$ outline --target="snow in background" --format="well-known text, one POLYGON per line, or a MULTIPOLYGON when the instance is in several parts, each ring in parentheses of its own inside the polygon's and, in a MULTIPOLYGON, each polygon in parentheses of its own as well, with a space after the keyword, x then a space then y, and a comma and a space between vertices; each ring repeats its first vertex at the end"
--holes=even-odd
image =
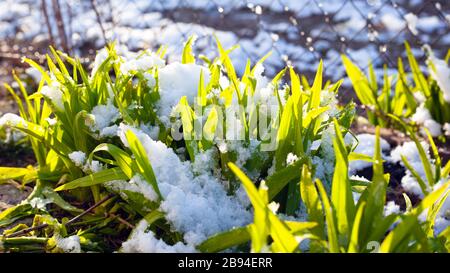
MULTIPOLYGON (((243 71, 247 58, 255 62, 269 51, 273 53, 266 61, 267 75, 273 75, 276 70, 291 63, 303 74, 312 74, 319 60, 324 59, 327 75, 334 80, 344 75, 339 56, 344 52, 364 69, 371 59, 379 69, 384 62, 394 66, 397 57, 404 51, 402 42, 406 39, 412 43, 418 56, 424 55, 419 49, 423 44, 430 44, 438 56, 443 58, 450 43, 450 1, 398 0, 338 0, 334 1, 314 0, 199 0, 192 1, 176 0, 98 0, 92 1, 70 0, 58 0, 67 41, 67 47, 79 56, 95 56, 95 50, 104 46, 105 42, 114 40, 132 49, 157 48, 161 45, 168 45, 168 61, 179 60, 184 41, 192 34, 198 35, 195 51, 214 58, 215 50, 214 34, 228 48, 237 43, 241 46, 230 54, 239 71, 243 71)), ((40 48, 32 48, 44 51, 49 40, 49 33, 43 10, 45 5, 54 43, 61 45, 62 39, 59 34, 52 0, 2 0, 0 4, 0 41, 0 54, 11 49, 23 54, 20 41, 26 41, 32 45, 41 44, 40 48)))

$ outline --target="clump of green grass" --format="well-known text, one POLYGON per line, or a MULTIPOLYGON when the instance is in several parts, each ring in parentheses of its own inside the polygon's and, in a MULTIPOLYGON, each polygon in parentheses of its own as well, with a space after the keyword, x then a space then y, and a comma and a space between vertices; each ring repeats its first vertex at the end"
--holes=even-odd
POLYGON ((448 195, 450 180, 436 191, 427 194, 423 200, 414 208, 409 208, 405 214, 396 214, 384 215, 384 208, 389 175, 384 173, 380 144, 379 127, 377 127, 375 151, 373 159, 373 177, 371 182, 365 185, 352 185, 348 176, 347 168, 350 157, 346 149, 337 123, 335 123, 336 137, 333 143, 337 158, 335 175, 333 179, 331 196, 328 195, 323 185, 319 179, 313 181, 309 167, 303 164, 299 186, 301 199, 305 205, 308 213, 308 222, 283 221, 276 216, 274 203, 270 203, 270 189, 263 183, 258 191, 245 174, 232 164, 232 169, 244 184, 254 209, 254 222, 247 227, 235 229, 215 236, 204 242, 199 248, 203 251, 217 252, 251 240, 251 252, 300 252, 304 251, 337 253, 400 252, 448 252, 450 227, 436 237, 433 231, 433 224, 437 214, 448 195), (423 225, 419 219, 419 215, 428 209, 426 221, 423 225), (357 189, 361 194, 360 198, 355 202, 352 192, 357 189), (310 243, 301 247, 301 243, 306 240, 310 243))
MULTIPOLYGON (((428 56, 427 62, 424 65, 428 66, 428 73, 424 72, 419 63, 412 52, 409 44, 405 41, 406 55, 408 60, 410 73, 406 70, 401 58, 398 57, 397 74, 389 76, 385 65, 382 80, 383 85, 379 85, 377 76, 371 63, 369 66, 367 77, 346 55, 342 57, 347 74, 351 81, 356 94, 361 103, 367 110, 367 114, 369 122, 374 125, 379 125, 383 127, 394 127, 398 124, 390 118, 390 115, 398 117, 414 126, 417 129, 425 124, 418 124, 413 116, 421 105, 429 112, 429 120, 435 124, 429 126, 433 131, 433 136, 443 135, 438 124, 442 125, 450 122, 450 103, 448 100, 448 88, 445 78, 448 77, 448 65, 449 55, 446 56, 445 60, 440 60, 436 58, 431 50, 427 46, 423 49, 428 56)), ((398 128, 403 130, 403 126, 398 128)))
MULTIPOLYGON (((428 231, 424 232, 416 217, 428 207, 431 224, 446 186, 436 191, 428 192, 420 206, 403 215, 383 217, 387 180, 384 173, 378 139, 374 158, 352 152, 353 147, 344 142, 354 117, 354 104, 339 106, 335 98, 341 83, 323 83, 323 64, 319 64, 315 78, 311 85, 291 67, 281 70, 271 81, 263 76, 261 69, 267 55, 253 66, 249 60, 242 76, 238 76, 228 54, 234 49, 225 50, 218 40, 218 56, 212 60, 205 58, 198 60, 192 51, 193 37, 186 42, 180 66, 200 70, 196 95, 180 95, 175 105, 162 105, 167 94, 161 83, 164 48, 154 52, 145 51, 133 56, 126 70, 123 66, 127 61, 112 44, 99 54, 93 72, 88 73, 78 60, 52 49, 47 58, 48 71, 29 59, 24 60, 42 73, 42 79, 36 92, 30 94, 17 76, 20 96, 7 84, 7 88, 18 104, 20 116, 9 115, 2 117, 1 124, 15 132, 21 132, 36 156, 37 166, 24 168, 0 168, 0 180, 18 180, 34 186, 34 191, 24 202, 0 213, 0 227, 13 226, 2 234, 2 247, 9 251, 117 251, 131 233, 129 242, 134 240, 132 229, 167 246, 207 252, 219 251, 239 245, 245 251, 297 252, 303 250, 314 252, 366 252, 369 242, 379 242, 381 251, 391 252, 412 251, 446 251, 445 247, 431 242, 445 242, 448 231, 436 237, 428 231), (192 243, 186 233, 199 234, 185 228, 170 210, 169 189, 178 185, 162 174, 162 170, 186 172, 183 183, 196 183, 192 192, 186 184, 176 190, 189 193, 194 198, 198 193, 219 198, 240 208, 237 200, 240 189, 245 191, 253 208, 253 224, 242 218, 238 221, 249 224, 224 233, 200 235, 211 238, 199 243, 192 243), (349 160, 366 160, 374 163, 374 177, 371 183, 356 183, 347 176, 349 160), (151 156, 154 151, 171 155, 170 162, 165 161, 151 156), (26 217, 35 219, 30 226, 16 223, 26 217), (289 71, 290 85, 283 84, 283 77, 289 71), (353 191, 361 193, 361 197, 355 205, 353 191), (147 58, 144 66, 138 66, 141 58, 147 58), (300 246, 301 241, 309 241, 309 247, 300 246), (162 108, 171 110, 169 115, 163 114, 162 108), (139 230, 144 220, 145 230, 139 230), (398 220, 396 228, 389 229, 398 220)), ((251 214, 247 208, 241 209, 242 217, 251 214)))

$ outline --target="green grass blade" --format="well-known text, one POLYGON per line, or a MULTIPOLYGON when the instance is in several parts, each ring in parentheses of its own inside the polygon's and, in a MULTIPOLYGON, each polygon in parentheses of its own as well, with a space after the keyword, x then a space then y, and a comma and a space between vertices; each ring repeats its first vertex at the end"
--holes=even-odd
POLYGON ((62 185, 56 188, 55 191, 59 191, 68 190, 74 189, 82 187, 87 187, 103 183, 114 180, 125 180, 129 178, 123 173, 121 169, 116 167, 117 168, 113 168, 104 170, 98 172, 72 181, 68 183, 62 185))
POLYGON ((328 247, 330 252, 335 253, 340 253, 338 235, 338 230, 336 222, 336 216, 334 211, 331 205, 325 189, 320 181, 321 180, 316 180, 316 185, 321 198, 325 214, 325 217, 327 225, 328 247))
POLYGON ((192 35, 185 44, 182 55, 182 63, 185 64, 191 63, 195 63, 195 56, 192 51, 192 47, 194 42, 195 42, 196 36, 194 35, 192 35))
POLYGON ((160 198, 162 199, 162 196, 160 192, 158 187, 156 178, 154 173, 150 162, 145 149, 135 134, 129 129, 125 134, 131 150, 135 158, 136 165, 140 173, 145 179, 153 188, 160 198))
POLYGON ((213 253, 222 251, 230 248, 231 247, 240 245, 245 243, 250 240, 250 235, 248 231, 248 227, 238 227, 240 228, 235 228, 225 232, 217 234, 211 237, 204 241, 199 245, 197 247, 198 250, 205 253, 213 253))

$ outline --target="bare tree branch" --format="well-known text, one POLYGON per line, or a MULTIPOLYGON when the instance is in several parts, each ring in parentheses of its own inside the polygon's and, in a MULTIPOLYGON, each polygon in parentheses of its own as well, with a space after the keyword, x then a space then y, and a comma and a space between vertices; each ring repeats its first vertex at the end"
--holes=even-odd
POLYGON ((101 17, 96 5, 96 1, 94 0, 90 0, 92 8, 96 15, 97 21, 101 29, 105 45, 107 42, 106 33, 102 22, 101 17))
POLYGON ((52 0, 52 3, 55 17, 57 25, 58 34, 60 42, 60 44, 62 48, 65 52, 69 52, 69 49, 67 43, 67 39, 64 27, 64 23, 61 11, 61 7, 59 1, 60 0, 52 0))
POLYGON ((49 36, 50 42, 53 46, 56 46, 53 36, 51 27, 48 13, 47 8, 46 0, 41 0, 41 7, 43 15, 44 15, 45 21, 47 28, 49 36))

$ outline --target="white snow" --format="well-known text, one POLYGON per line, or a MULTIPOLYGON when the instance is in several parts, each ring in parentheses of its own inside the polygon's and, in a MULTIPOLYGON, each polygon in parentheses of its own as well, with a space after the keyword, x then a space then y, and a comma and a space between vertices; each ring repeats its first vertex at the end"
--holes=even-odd
POLYGON ((20 126, 26 127, 28 126, 25 120, 21 117, 15 114, 10 113, 6 113, 0 117, 0 131, 3 127, 7 127, 4 130, 5 134, 6 132, 4 139, 4 143, 16 143, 20 140, 26 135, 20 131, 10 127, 11 126, 17 126, 22 125, 20 126))
POLYGON ((70 160, 78 167, 82 169, 84 172, 89 173, 95 173, 100 171, 104 169, 105 167, 102 163, 96 160, 88 161, 87 160, 86 155, 84 152, 80 151, 74 151, 68 155, 70 160))
POLYGON ((80 151, 74 151, 68 155, 70 159, 76 166, 81 167, 85 164, 86 160, 86 155, 84 152, 80 151))
POLYGON ((112 137, 117 135, 118 126, 114 124, 114 125, 102 128, 100 131, 99 137, 100 136, 102 138, 108 137, 112 137))
MULTIPOLYGON (((414 142, 410 141, 411 142, 406 142, 392 150, 390 156, 390 160, 393 162, 400 162, 401 165, 404 165, 401 158, 402 155, 407 159, 409 163, 417 172, 421 176, 424 181, 427 181, 425 173, 421 159, 417 148, 414 142)), ((409 170, 406 170, 406 175, 402 178, 401 182, 404 189, 408 192, 410 192, 422 197, 424 196, 419 184, 413 176, 409 170)), ((429 144, 422 140, 421 144, 426 152, 428 160, 431 160, 428 152, 429 148, 429 144)))
POLYGON ((438 59, 428 47, 429 58, 428 59, 428 63, 430 67, 429 72, 432 77, 437 83, 443 93, 443 97, 445 101, 450 103, 450 69, 448 65, 444 60, 438 59))
POLYGON ((172 246, 167 244, 161 239, 157 239, 152 231, 147 230, 148 224, 145 219, 142 219, 134 229, 131 234, 127 241, 123 242, 120 252, 129 253, 189 253, 196 252, 195 248, 191 246, 179 242, 172 246))
POLYGON ((20 124, 25 124, 25 122, 23 118, 15 114, 11 113, 7 113, 0 117, 0 128, 4 127, 5 126, 16 126, 20 124))
POLYGON ((78 235, 75 235, 64 238, 60 237, 61 236, 56 236, 56 246, 62 250, 67 253, 81 253, 80 239, 78 235))
MULTIPOLYGON (((416 108, 416 111, 410 119, 420 125, 422 125, 429 130, 430 134, 434 137, 439 137, 442 133, 442 125, 435 121, 432 117, 429 111, 425 106, 426 105, 422 103, 419 107, 416 108)), ((426 136, 426 134, 421 127, 421 134, 425 136, 426 136)))
POLYGON ((155 201, 158 199, 158 195, 157 194, 154 190, 152 186, 139 175, 136 175, 132 177, 132 179, 128 182, 132 185, 136 185, 137 188, 139 192, 141 192, 147 199, 151 201, 155 201))
MULTIPOLYGON (((443 230, 449 226, 450 226, 450 198, 448 195, 436 217, 434 229, 436 235, 440 234, 443 230)), ((434 185, 433 190, 437 190, 442 187, 443 184, 448 181, 448 177, 447 179, 442 179, 438 183, 434 185)), ((446 189, 450 191, 450 187, 446 189)))
MULTIPOLYGON (((353 152, 357 153, 362 154, 372 157, 374 156, 376 138, 375 135, 369 134, 360 134, 355 137, 358 139, 358 144, 353 152)), ((372 163, 367 161, 359 160, 349 161, 349 173, 352 174, 356 173, 357 171, 368 167, 372 165, 372 163)), ((381 151, 385 151, 390 149, 390 145, 387 141, 380 137, 380 141, 381 151)))
POLYGON ((93 67, 91 71, 91 77, 94 76, 101 64, 108 58, 109 54, 106 48, 101 48, 103 49, 98 50, 93 63, 93 67))
POLYGON ((105 185, 112 190, 120 194, 122 198, 127 199, 126 195, 121 191, 129 191, 133 192, 140 193, 147 199, 151 201, 158 201, 158 196, 154 189, 152 185, 147 182, 140 174, 136 174, 129 181, 117 180, 106 182, 105 185))
POLYGON ((444 135, 449 136, 450 136, 450 123, 444 123, 443 127, 444 133, 444 135))
POLYGON ((208 68, 195 64, 183 64, 176 62, 168 65, 162 68, 158 71, 159 88, 160 96, 159 106, 160 110, 160 115, 165 116, 169 116, 173 106, 177 105, 182 96, 186 96, 190 104, 192 104, 198 92, 200 75, 202 72, 205 86, 209 81, 210 76, 208 68))
POLYGON ((154 77, 149 73, 145 72, 147 73, 144 73, 144 77, 146 80, 147 81, 147 85, 151 88, 152 88, 156 85, 156 81, 154 77))
POLYGON ((42 77, 41 72, 37 69, 33 67, 30 67, 25 70, 26 74, 30 75, 35 82, 38 83, 39 83, 42 77))
POLYGON ((381 20, 384 25, 391 30, 397 32, 401 31, 406 25, 405 21, 400 18, 395 14, 390 13, 386 13, 381 16, 381 20))
POLYGON ((182 162, 175 153, 162 142, 153 140, 139 129, 133 128, 124 124, 120 124, 118 133, 124 145, 129 146, 124 133, 128 130, 132 130, 137 136, 145 148, 157 180, 158 186, 164 199, 161 203, 160 209, 166 214, 166 218, 173 226, 178 231, 184 233, 184 239, 186 243, 193 246, 199 243, 211 235, 221 231, 224 231, 236 226, 242 226, 246 224, 251 220, 251 216, 235 197, 228 196, 225 190, 221 184, 216 178, 209 174, 194 175, 191 165, 187 162, 182 162))
POLYGON ((98 105, 93 108, 91 112, 94 124, 90 126, 92 131, 99 131, 101 136, 110 136, 114 134, 117 130, 117 126, 108 127, 117 120, 120 116, 119 110, 114 106, 111 100, 108 100, 108 103, 105 105, 98 105))
POLYGON ((64 109, 63 100, 63 92, 61 91, 61 87, 59 83, 55 80, 54 80, 50 86, 46 85, 43 86, 40 91, 43 96, 48 98, 55 106, 61 110, 64 109))
POLYGON ((214 171, 215 165, 217 162, 216 157, 217 159, 217 151, 214 149, 210 149, 206 151, 199 153, 196 154, 195 159, 192 165, 194 173, 200 174, 214 171))
POLYGON ((56 124, 57 123, 57 119, 55 118, 46 118, 46 120, 50 126, 52 126, 56 124))
MULTIPOLYGON (((34 208, 41 209, 45 209, 46 205, 53 202, 51 200, 45 199, 39 197, 35 197, 28 201, 28 203, 34 208)), ((26 202, 25 199, 24 201, 26 202)))
POLYGON ((298 158, 295 154, 291 153, 290 152, 287 156, 286 160, 286 164, 289 165, 291 165, 295 163, 298 159, 298 158))
POLYGON ((153 53, 148 51, 144 51, 139 54, 132 54, 137 55, 132 57, 124 58, 125 60, 120 67, 121 72, 125 74, 129 74, 134 71, 147 71, 154 67, 162 67, 165 65, 165 61, 160 58, 153 53))
POLYGON ((384 213, 383 213, 385 217, 392 214, 399 214, 400 212, 400 206, 398 205, 393 201, 388 201, 384 208, 384 213))
POLYGON ((335 164, 335 158, 333 145, 332 140, 335 136, 333 126, 329 126, 324 132, 323 130, 320 145, 320 153, 312 158, 312 162, 315 167, 315 177, 319 179, 328 183, 331 183, 332 177, 334 172, 335 164))
POLYGON ((319 140, 316 140, 312 142, 310 149, 312 150, 316 150, 320 147, 321 143, 321 142, 320 138, 319 140))
POLYGON ((405 21, 406 19, 407 25, 409 29, 413 35, 418 35, 417 24, 419 19, 418 18, 415 14, 411 13, 409 13, 404 16, 405 21))
POLYGON ((91 162, 88 161, 83 167, 83 171, 87 173, 95 173, 105 169, 105 166, 100 162, 96 160, 92 160, 91 162))

